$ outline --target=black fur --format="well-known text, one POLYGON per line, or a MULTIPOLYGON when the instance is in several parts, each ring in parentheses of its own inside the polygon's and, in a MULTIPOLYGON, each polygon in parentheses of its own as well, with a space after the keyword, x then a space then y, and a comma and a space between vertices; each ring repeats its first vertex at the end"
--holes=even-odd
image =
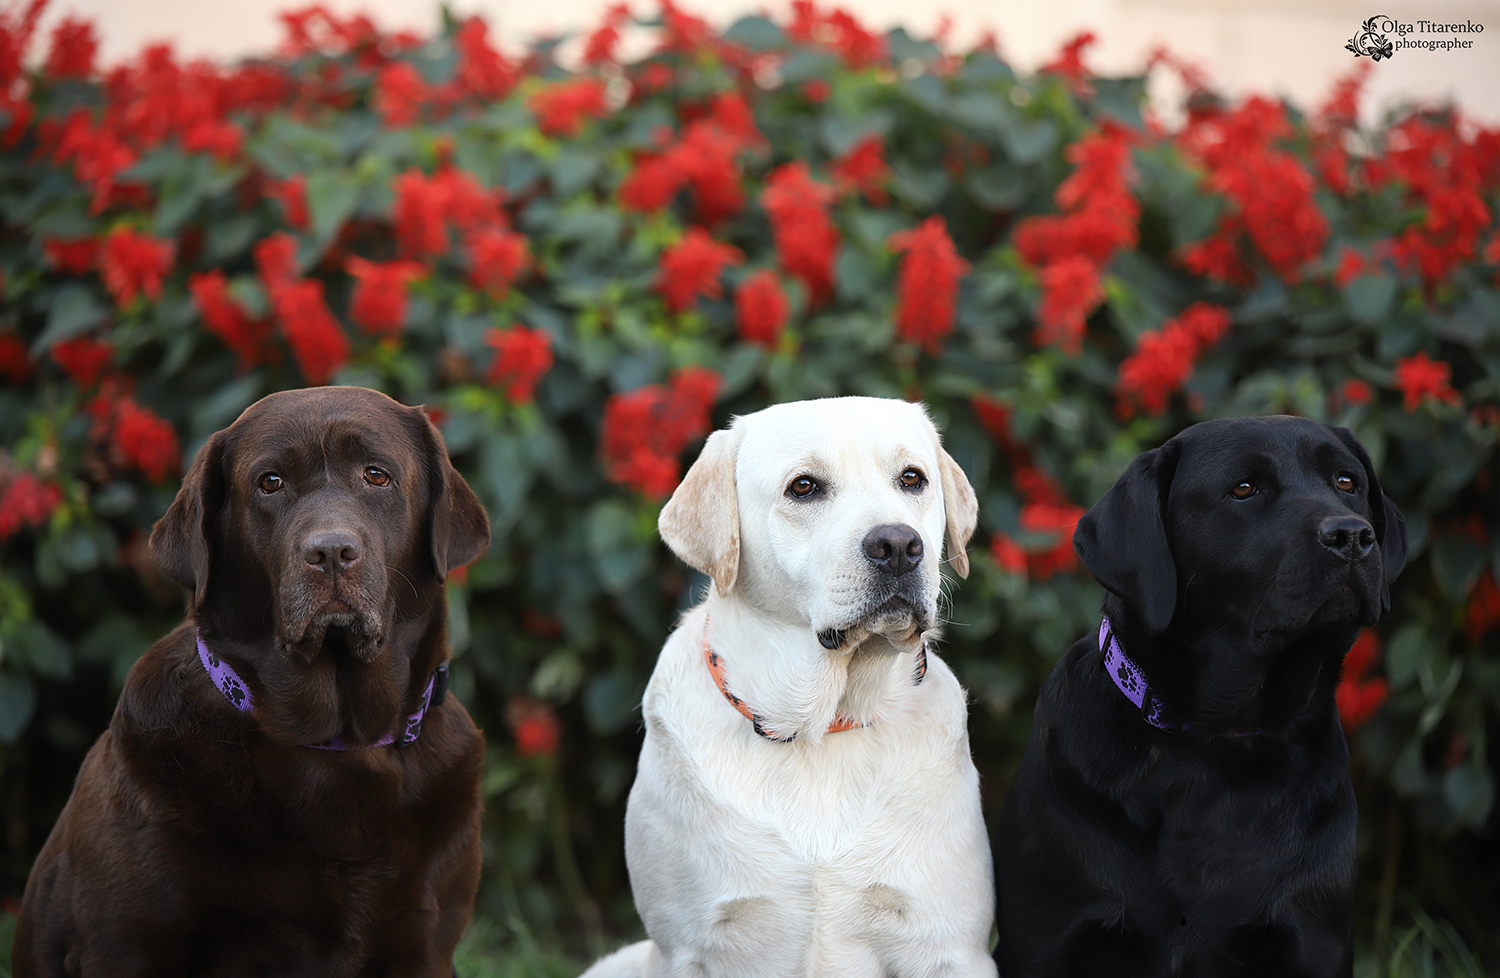
POLYGON ((1355 871, 1355 802, 1334 697, 1343 657, 1362 626, 1372 625, 1389 606, 1389 586, 1406 562, 1406 528, 1398 509, 1384 496, 1367 454, 1348 431, 1299 418, 1269 417, 1200 423, 1138 458, 1080 522, 1073 538, 1078 555, 1107 592, 1103 607, 1122 643, 1187 731, 1172 733, 1150 727, 1105 673, 1095 634, 1074 643, 1045 681, 1037 704, 1031 737, 996 828, 995 851, 1000 931, 996 958, 1006 978, 1110 976, 1305 978, 1351 975, 1350 931, 1355 871), (1243 482, 1255 489, 1246 499, 1233 494, 1243 482))

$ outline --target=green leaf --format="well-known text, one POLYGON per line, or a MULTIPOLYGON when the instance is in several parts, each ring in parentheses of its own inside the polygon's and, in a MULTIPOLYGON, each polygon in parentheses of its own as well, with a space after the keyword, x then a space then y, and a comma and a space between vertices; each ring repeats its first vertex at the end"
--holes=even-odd
POLYGON ((1433 539, 1431 549, 1431 560, 1434 577, 1452 601, 1459 602, 1464 601, 1489 559, 1484 545, 1466 536, 1451 534, 1439 534, 1433 539))
POLYGON ((1358 322, 1368 325, 1378 325, 1388 317, 1396 294, 1397 283, 1394 277, 1387 273, 1379 273, 1360 275, 1343 287, 1342 292, 1349 315, 1358 322))
POLYGON ((29 724, 35 709, 35 691, 30 677, 15 675, 7 671, 0 671, 0 741, 14 744, 29 724))
POLYGON ((38 358, 44 355, 57 343, 79 336, 106 320, 109 316, 109 309, 96 300, 93 290, 81 283, 72 282, 60 286, 54 294, 48 313, 47 325, 31 346, 32 356, 38 358))
POLYGON ((617 667, 591 679, 584 688, 583 700, 586 718, 592 731, 600 735, 610 735, 618 732, 634 720, 644 692, 644 682, 628 669, 617 667))
POLYGON ((617 595, 624 592, 647 570, 654 550, 654 542, 642 539, 637 531, 634 511, 618 499, 605 499, 591 507, 586 518, 586 541, 593 567, 605 590, 617 595))
POLYGON ((328 241, 340 229, 359 201, 360 187, 351 176, 340 171, 322 170, 312 174, 307 178, 306 193, 311 234, 318 241, 328 241))
POLYGON ((1428 636, 1428 630, 1420 624, 1412 623, 1404 626, 1397 631, 1387 644, 1385 650, 1385 672, 1391 688, 1400 689, 1410 684, 1416 677, 1420 664, 1432 654, 1433 647, 1428 636))
POLYGON ((778 48, 787 43, 786 35, 778 25, 764 16, 745 16, 734 22, 724 33, 724 39, 754 50, 766 51, 778 48))

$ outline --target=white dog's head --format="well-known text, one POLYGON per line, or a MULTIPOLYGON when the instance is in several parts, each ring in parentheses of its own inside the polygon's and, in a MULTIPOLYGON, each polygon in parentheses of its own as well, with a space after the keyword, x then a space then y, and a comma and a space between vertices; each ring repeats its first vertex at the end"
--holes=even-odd
POLYGON ((847 397, 779 404, 735 419, 729 430, 715 431, 658 518, 661 537, 682 560, 709 575, 719 596, 731 595, 788 624, 809 626, 825 649, 854 648, 871 635, 881 635, 898 647, 908 647, 937 622, 940 553, 945 536, 952 566, 960 576, 968 576, 966 545, 976 526, 977 504, 967 477, 940 445, 938 433, 921 405, 890 399, 847 397))

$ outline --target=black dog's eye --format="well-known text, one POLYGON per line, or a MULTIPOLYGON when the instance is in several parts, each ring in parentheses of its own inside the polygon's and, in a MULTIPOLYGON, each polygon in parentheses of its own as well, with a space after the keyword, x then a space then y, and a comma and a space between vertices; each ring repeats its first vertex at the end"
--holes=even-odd
POLYGON ((1334 484, 1340 490, 1347 493, 1353 493, 1356 489, 1356 483, 1353 477, 1346 473, 1340 473, 1334 480, 1334 484))
POLYGON ((802 475, 794 479, 787 487, 787 493, 798 499, 805 499, 820 489, 819 483, 810 476, 802 475))
POLYGON ((899 480, 902 487, 914 491, 919 491, 925 487, 927 480, 924 474, 916 468, 908 468, 902 472, 899 480))
POLYGON ((257 486, 261 493, 268 495, 273 494, 281 490, 284 486, 284 480, 277 474, 273 472, 262 475, 257 481, 257 486))
POLYGON ((373 486, 380 487, 385 487, 390 485, 392 481, 391 475, 386 471, 376 466, 367 466, 364 470, 363 476, 365 481, 373 486))
POLYGON ((1231 494, 1234 498, 1242 500, 1247 499, 1256 494, 1258 490, 1254 483, 1247 480, 1239 483, 1231 489, 1231 494))

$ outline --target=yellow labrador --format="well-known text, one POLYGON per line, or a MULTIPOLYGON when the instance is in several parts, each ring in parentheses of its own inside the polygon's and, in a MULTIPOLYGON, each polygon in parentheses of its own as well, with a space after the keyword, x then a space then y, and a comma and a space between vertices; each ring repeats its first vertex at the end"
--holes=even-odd
POLYGON ((658 519, 662 537, 678 556, 713 579, 709 592, 669 636, 643 699, 646 735, 626 818, 627 859, 636 906, 651 938, 595 963, 585 978, 628 976, 819 976, 994 976, 988 948, 993 912, 991 859, 967 737, 965 693, 929 644, 939 621, 940 555, 945 537, 953 569, 967 576, 966 544, 976 525, 975 493, 921 406, 896 400, 851 397, 781 404, 743 417, 713 435, 658 519))

